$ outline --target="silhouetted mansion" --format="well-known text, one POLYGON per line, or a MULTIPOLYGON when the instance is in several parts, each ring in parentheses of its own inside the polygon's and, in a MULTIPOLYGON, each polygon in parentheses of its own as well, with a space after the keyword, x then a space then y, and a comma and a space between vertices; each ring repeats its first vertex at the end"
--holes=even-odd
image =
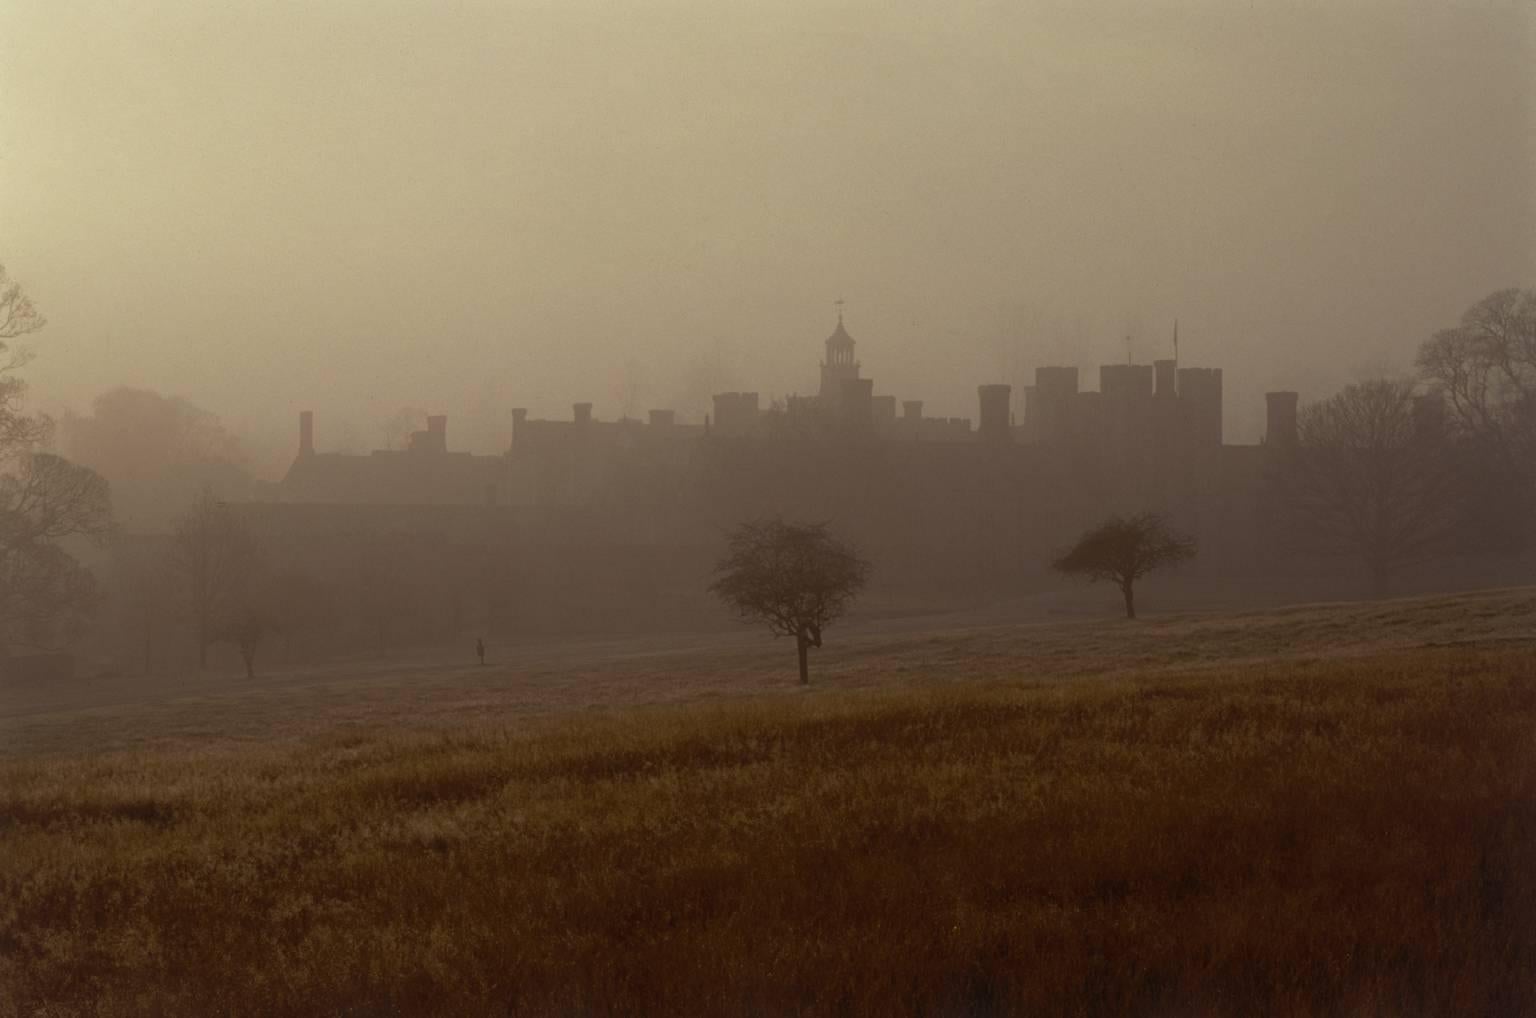
MULTIPOLYGON (((1083 389, 1077 367, 1041 367, 1023 395, 1023 420, 1014 420, 1008 384, 979 386, 977 419, 927 417, 922 401, 875 393, 840 317, 825 346, 817 392, 766 408, 757 392, 719 393, 702 424, 680 422, 671 410, 651 410, 647 420, 597 421, 590 403, 575 403, 570 420, 534 419, 514 408, 512 446, 501 456, 450 451, 446 416, 432 416, 403 449, 355 455, 319 451, 314 413, 301 413, 298 456, 266 501, 243 509, 265 530, 316 536, 357 531, 436 533, 456 539, 493 532, 502 540, 585 551, 600 547, 621 558, 626 548, 716 549, 721 529, 740 520, 771 515, 826 520, 865 549, 890 583, 939 577, 967 584, 1038 569, 1045 556, 1087 525, 1114 511, 1163 510, 1201 539, 1200 569, 1244 568, 1262 549, 1255 537, 1265 447, 1223 445, 1221 369, 1179 366, 1174 360, 1101 366, 1097 391, 1083 389)), ((1267 444, 1295 442, 1297 393, 1269 393, 1267 444)))

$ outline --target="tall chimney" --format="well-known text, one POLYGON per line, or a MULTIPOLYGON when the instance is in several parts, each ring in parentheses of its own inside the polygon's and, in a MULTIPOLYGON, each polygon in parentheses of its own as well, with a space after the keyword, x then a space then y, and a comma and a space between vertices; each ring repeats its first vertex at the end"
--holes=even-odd
POLYGON ((300 412, 300 446, 299 455, 304 456, 310 456, 314 455, 313 412, 309 410, 300 412))
POLYGON ((528 412, 526 408, 515 408, 511 410, 513 423, 512 440, 514 446, 517 444, 519 433, 522 429, 524 424, 527 419, 528 412))

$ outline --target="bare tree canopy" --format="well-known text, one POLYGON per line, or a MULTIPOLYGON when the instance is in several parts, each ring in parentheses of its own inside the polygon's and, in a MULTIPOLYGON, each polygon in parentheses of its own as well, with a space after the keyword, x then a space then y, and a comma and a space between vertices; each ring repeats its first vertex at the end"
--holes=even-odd
POLYGON ((22 453, 13 458, 14 468, 0 476, 0 639, 24 637, 33 642, 46 642, 60 627, 81 623, 97 603, 94 577, 59 546, 60 541, 72 537, 103 538, 110 532, 112 520, 108 483, 91 470, 46 453, 22 453))
POLYGON ((41 329, 47 323, 17 282, 11 280, 4 267, 0 264, 0 459, 44 439, 50 430, 47 418, 22 414, 21 407, 27 384, 15 373, 31 359, 26 351, 17 349, 6 341, 41 329))
POLYGON ((1143 513, 1128 517, 1115 516, 1084 534, 1071 549, 1053 562, 1053 568, 1069 575, 1086 575, 1091 582, 1112 581, 1122 592, 1127 618, 1136 618, 1134 586, 1138 580, 1154 571, 1192 559, 1196 553, 1196 544, 1191 537, 1173 531, 1158 513, 1143 513))
POLYGON ((11 339, 41 329, 47 321, 36 309, 31 300, 23 291, 20 284, 10 279, 4 266, 0 264, 0 340, 11 339))
POLYGON ((270 615, 253 604, 246 604, 239 607, 213 630, 211 637, 212 642, 226 642, 235 645, 240 652, 246 669, 246 678, 255 678, 254 664, 257 652, 261 643, 275 628, 270 615))
POLYGON ((42 543, 0 551, 0 643, 21 639, 36 644, 51 643, 59 632, 71 633, 87 620, 99 602, 99 591, 92 573, 55 544, 42 543))
POLYGON ((36 449, 50 435, 51 423, 46 417, 25 414, 21 408, 27 386, 15 373, 29 360, 26 353, 4 342, 40 329, 46 323, 27 296, 0 265, 0 643, 17 637, 43 643, 55 637, 60 629, 82 622, 98 601, 95 578, 57 543, 72 537, 102 538, 111 528, 112 511, 108 483, 90 469, 36 449))
POLYGON ((799 524, 776 519, 743 523, 730 534, 728 552, 716 567, 717 577, 710 587, 743 621, 766 624, 774 635, 796 638, 801 683, 809 683, 808 648, 822 646, 823 629, 842 616, 867 581, 871 566, 850 546, 831 536, 827 523, 799 524))
POLYGON ((1463 436, 1487 447, 1499 458, 1513 481, 1529 491, 1536 486, 1536 290, 1505 289, 1489 295, 1466 312, 1459 327, 1441 331, 1421 346, 1416 362, 1423 377, 1442 395, 1451 412, 1451 421, 1463 436))
POLYGON ((111 527, 111 501, 107 482, 92 470, 48 453, 31 453, 21 457, 19 470, 0 478, 0 545, 11 547, 26 543, 53 541, 77 535, 95 537, 104 536, 111 527))
POLYGON ((1281 497, 1301 545, 1322 553, 1355 556, 1367 567, 1374 594, 1386 593, 1393 575, 1405 565, 1439 551, 1455 524, 1454 480, 1447 448, 1432 418, 1428 421, 1413 382, 1382 379, 1350 385, 1332 398, 1304 407, 1298 418, 1298 444, 1277 465, 1281 497))

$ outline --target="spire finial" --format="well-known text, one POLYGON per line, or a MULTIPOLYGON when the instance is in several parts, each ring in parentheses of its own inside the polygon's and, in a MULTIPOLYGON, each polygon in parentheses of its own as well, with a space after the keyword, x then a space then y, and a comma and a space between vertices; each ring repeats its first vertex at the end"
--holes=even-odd
POLYGON ((839 324, 842 324, 843 318, 843 310, 845 302, 841 297, 833 302, 837 309, 839 324))

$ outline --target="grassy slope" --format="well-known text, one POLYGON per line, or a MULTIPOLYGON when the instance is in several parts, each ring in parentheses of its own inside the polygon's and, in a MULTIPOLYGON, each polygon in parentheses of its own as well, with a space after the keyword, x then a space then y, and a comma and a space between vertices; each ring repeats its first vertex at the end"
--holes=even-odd
MULTIPOLYGON (((475 668, 467 645, 457 658, 339 663, 284 671, 272 660, 255 683, 236 675, 132 676, 56 685, 0 686, 0 755, 144 748, 222 746, 235 739, 266 744, 277 738, 304 738, 343 726, 458 726, 488 717, 525 719, 582 709, 797 694, 792 643, 772 640, 755 628, 723 636, 660 634, 651 637, 548 641, 492 646, 492 666, 475 668)), ((1455 643, 1536 640, 1536 587, 1433 598, 1301 606, 1274 611, 1214 614, 1153 614, 1135 624, 1113 617, 1115 592, 1108 591, 1108 616, 1089 620, 998 624, 994 613, 859 621, 830 630, 827 647, 813 656, 813 679, 820 691, 998 678, 1048 678, 1286 658, 1350 655, 1455 643)))
POLYGON ((1515 646, 1397 652, 1149 672, 1087 683, 992 682, 706 706, 641 709, 519 736, 500 726, 337 735, 297 743, 10 761, 0 765, 0 1014, 228 1013, 253 1015, 438 1013, 1240 1014, 1515 1014, 1536 1012, 1536 648, 1515 646))

